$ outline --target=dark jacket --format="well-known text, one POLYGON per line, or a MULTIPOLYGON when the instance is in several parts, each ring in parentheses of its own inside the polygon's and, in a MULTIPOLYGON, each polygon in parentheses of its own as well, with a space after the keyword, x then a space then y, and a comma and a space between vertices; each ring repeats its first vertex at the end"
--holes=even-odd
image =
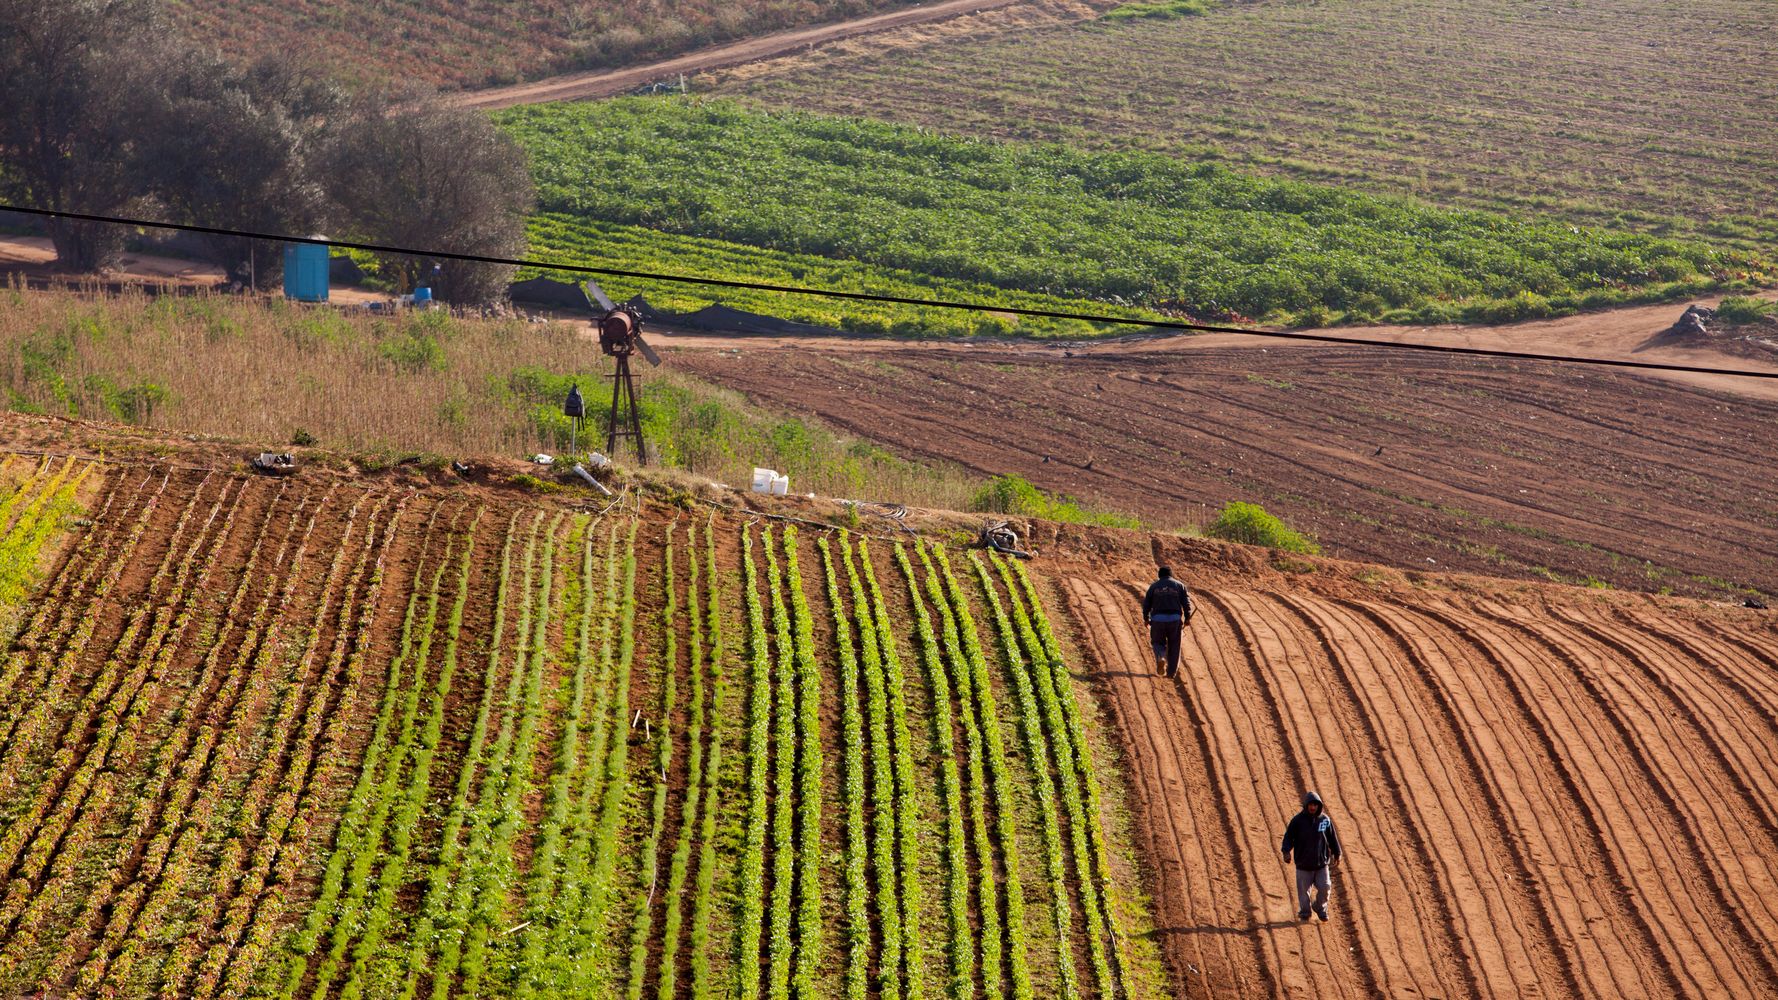
POLYGON ((1153 583, 1147 591, 1143 604, 1143 619, 1148 622, 1158 615, 1173 615, 1183 622, 1189 622, 1195 611, 1187 588, 1177 580, 1169 577, 1160 579, 1153 583))
POLYGON ((1284 835, 1281 847, 1282 851, 1293 854, 1296 867, 1302 870, 1319 870, 1341 857, 1342 851, 1333 822, 1323 811, 1320 815, 1312 815, 1305 809, 1297 814, 1290 822, 1284 835))

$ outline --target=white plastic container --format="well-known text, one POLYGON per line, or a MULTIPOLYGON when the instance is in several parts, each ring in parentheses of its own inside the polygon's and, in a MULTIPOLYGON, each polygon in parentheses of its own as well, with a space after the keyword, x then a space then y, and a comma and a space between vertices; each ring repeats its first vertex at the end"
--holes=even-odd
POLYGON ((774 474, 770 483, 770 494, 776 496, 784 496, 788 493, 790 481, 788 475, 780 475, 774 474))
POLYGON ((754 493, 772 493, 774 481, 779 477, 776 471, 770 469, 755 467, 753 471, 751 488, 754 493))

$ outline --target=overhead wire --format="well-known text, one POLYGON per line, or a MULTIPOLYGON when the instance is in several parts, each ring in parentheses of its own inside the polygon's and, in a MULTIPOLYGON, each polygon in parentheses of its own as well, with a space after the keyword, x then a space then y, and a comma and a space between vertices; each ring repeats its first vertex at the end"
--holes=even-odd
POLYGON ((821 298, 1126 326, 1135 326, 1195 333, 1219 333, 1274 339, 1370 347, 1451 355, 1571 364, 1626 369, 1778 380, 1778 371, 1711 367, 1627 359, 1528 352, 1463 345, 1439 344, 1151 318, 930 299, 588 265, 556 261, 400 247, 385 244, 266 233, 237 229, 1 204, 0 210, 33 216, 297 244, 316 245, 367 252, 491 264, 648 281, 800 295, 821 298))

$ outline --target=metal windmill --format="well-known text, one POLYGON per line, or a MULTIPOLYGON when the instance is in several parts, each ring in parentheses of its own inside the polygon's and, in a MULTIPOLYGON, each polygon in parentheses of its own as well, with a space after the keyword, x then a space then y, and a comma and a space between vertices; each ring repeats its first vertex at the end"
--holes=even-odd
POLYGON ((642 338, 642 316, 630 305, 615 306, 595 281, 589 279, 586 284, 589 296, 604 312, 597 321, 601 351, 615 359, 614 381, 608 427, 607 454, 615 456, 620 439, 633 439, 639 463, 646 464, 647 460, 630 360, 638 351, 652 366, 660 365, 660 357, 642 338))

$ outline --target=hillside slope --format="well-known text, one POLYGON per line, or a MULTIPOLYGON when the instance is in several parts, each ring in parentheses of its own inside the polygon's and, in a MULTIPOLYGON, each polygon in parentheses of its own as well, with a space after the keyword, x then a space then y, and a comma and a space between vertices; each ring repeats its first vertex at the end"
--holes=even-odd
POLYGON ((1778 947, 1772 928, 1778 875, 1763 846, 1777 805, 1778 628, 1768 613, 1492 581, 1389 573, 1322 562, 1314 575, 1289 575, 1207 546, 1164 543, 1154 551, 1196 586, 1200 614, 1189 629, 1179 680, 1156 677, 1135 610, 1150 569, 1144 552, 1105 556, 1057 580, 1128 749, 1138 823, 1155 866, 1157 919, 1185 997, 1318 996, 1660 997, 1769 996, 1778 947), (1278 857, 1278 840, 1303 787, 1320 791, 1338 825, 1348 858, 1336 877, 1331 924, 1296 922, 1292 872, 1278 857))

